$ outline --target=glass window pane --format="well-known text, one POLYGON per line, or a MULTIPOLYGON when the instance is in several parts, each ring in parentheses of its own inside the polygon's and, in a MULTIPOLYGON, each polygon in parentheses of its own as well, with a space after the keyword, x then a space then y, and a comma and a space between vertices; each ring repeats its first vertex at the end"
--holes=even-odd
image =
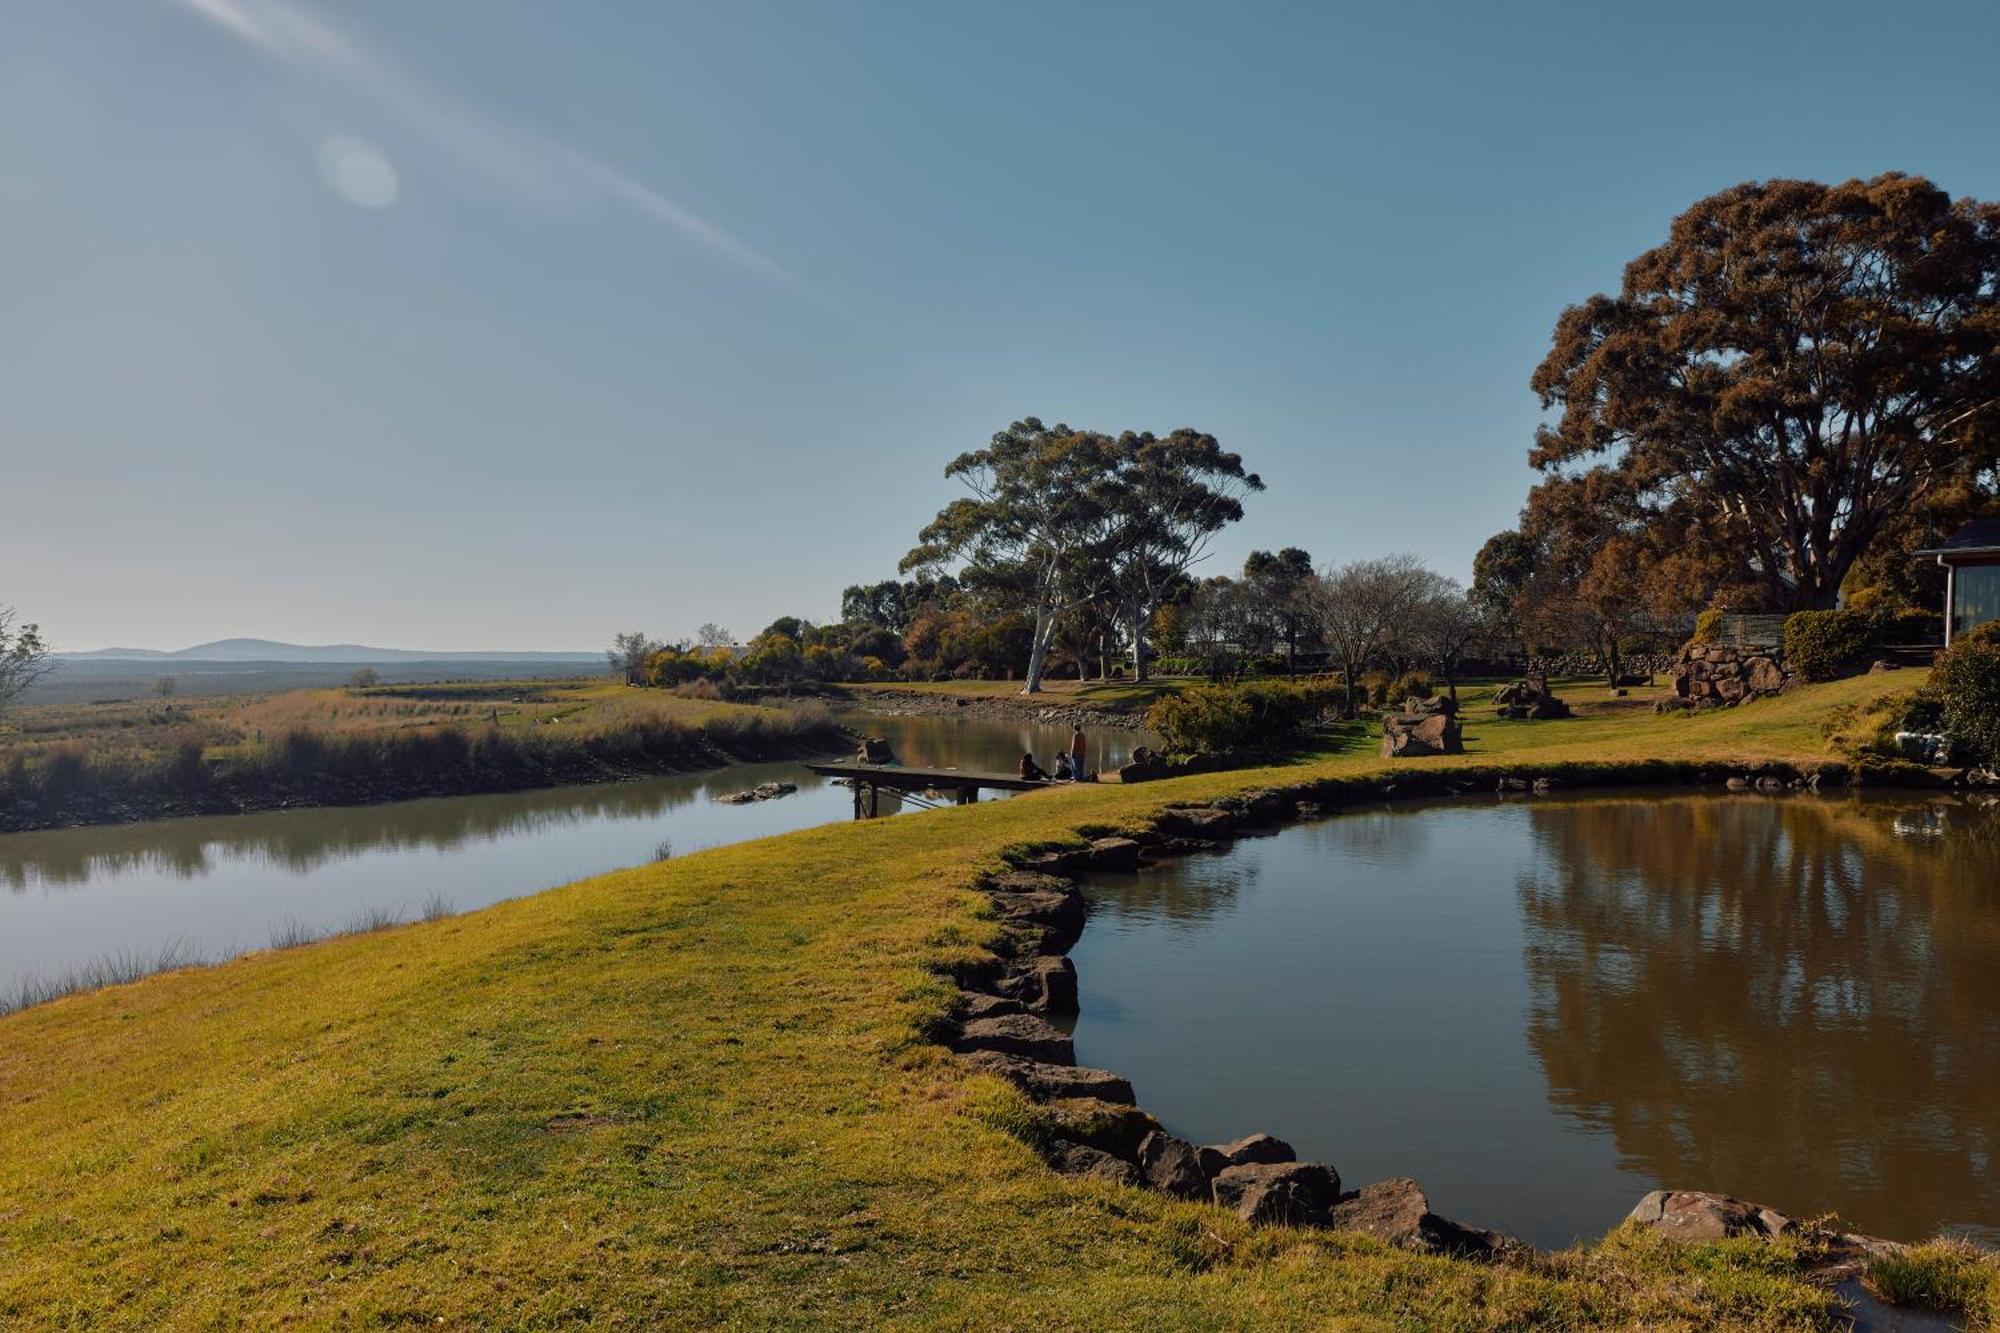
POLYGON ((2000 619, 2000 565, 1962 566, 1955 571, 1952 631, 1955 638, 1982 624, 2000 619))

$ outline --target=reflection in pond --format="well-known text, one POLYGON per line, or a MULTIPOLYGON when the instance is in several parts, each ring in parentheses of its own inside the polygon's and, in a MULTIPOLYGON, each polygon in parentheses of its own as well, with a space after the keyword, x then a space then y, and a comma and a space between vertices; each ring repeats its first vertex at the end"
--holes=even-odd
POLYGON ((1655 1185, 1725 1190, 1803 1214, 1834 1208, 1861 1227, 1900 1237, 2000 1226, 2000 807, 1873 795, 1825 800, 1656 795, 1505 802, 1481 799, 1351 813, 1137 876, 1104 876, 1089 887, 1097 913, 1076 952, 1083 990, 1078 1057, 1130 1075, 1144 1104, 1184 1135, 1204 1141, 1265 1129, 1335 1163, 1352 1182, 1417 1174, 1441 1210, 1551 1246, 1601 1232, 1655 1185))
MULTIPOLYGON (((852 794, 789 763, 771 763, 636 782, 350 807, 332 807, 0 836, 0 994, 11 994, 25 977, 50 975, 122 951, 149 957, 174 941, 210 958, 266 946, 278 931, 322 933, 373 911, 412 916, 430 899, 443 898, 461 911, 654 858, 663 843, 679 854, 852 817, 852 794), (719 804, 715 798, 776 779, 798 784, 795 795, 741 805, 719 804)), ((865 716, 850 724, 886 739, 911 766, 1009 768, 1025 748, 1050 753, 1070 740, 1067 727, 946 718, 865 716)), ((1096 766, 1117 766, 1144 735, 1106 731, 1090 736, 1096 766)))
POLYGON ((1727 1181, 1730 1191, 1804 1211, 1829 1206, 1911 1236, 1945 1225, 2000 1224, 2000 848, 1993 811, 1939 801, 1916 805, 1739 800, 1592 803, 1532 810, 1531 824, 1545 870, 1520 884, 1533 1003, 1528 1033, 1554 1102, 1582 1125, 1610 1133, 1624 1163, 1653 1179, 1675 1183, 1727 1181))

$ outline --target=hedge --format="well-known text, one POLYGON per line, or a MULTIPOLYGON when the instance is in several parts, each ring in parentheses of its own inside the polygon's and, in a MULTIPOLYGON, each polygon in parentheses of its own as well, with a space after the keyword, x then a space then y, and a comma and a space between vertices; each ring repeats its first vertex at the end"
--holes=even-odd
POLYGON ((1856 611, 1798 611, 1787 618, 1784 630, 1784 647, 1787 668, 1801 679, 1811 682, 1829 681, 1852 673, 1865 659, 1875 640, 1875 627, 1872 618, 1856 611))
POLYGON ((1925 691, 1940 703, 1945 732, 1972 754, 1975 762, 1988 767, 2000 766, 2000 622, 1982 626, 1955 640, 1951 648, 1939 656, 1925 691))

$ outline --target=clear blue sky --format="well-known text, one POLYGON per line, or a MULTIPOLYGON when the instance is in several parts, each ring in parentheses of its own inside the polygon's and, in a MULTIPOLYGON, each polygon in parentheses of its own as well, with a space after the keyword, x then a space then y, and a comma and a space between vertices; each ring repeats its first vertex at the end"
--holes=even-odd
POLYGON ((1695 197, 1748 178, 1923 172, 1955 193, 2000 198, 2000 6, 1478 4, 1252 5, 550 3, 545 0, 23 0, 0 14, 0 590, 64 648, 179 645, 227 634, 454 649, 594 647, 622 627, 677 637, 712 619, 746 634, 783 612, 830 618, 844 584, 888 576, 922 522, 953 494, 943 462, 1023 414, 1110 430, 1194 426, 1215 433, 1270 482, 1208 568, 1227 573, 1252 546, 1304 545, 1322 562, 1410 549, 1461 577, 1482 539, 1510 523, 1530 482, 1524 454, 1539 411, 1526 385, 1561 307, 1603 288, 1695 197))

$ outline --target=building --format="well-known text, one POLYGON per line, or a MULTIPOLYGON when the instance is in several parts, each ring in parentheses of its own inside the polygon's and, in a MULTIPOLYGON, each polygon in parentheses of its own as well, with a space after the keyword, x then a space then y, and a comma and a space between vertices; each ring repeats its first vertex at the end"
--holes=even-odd
POLYGON ((2000 619, 2000 519, 1983 519, 1965 523, 1941 546, 1918 553, 1934 557, 1947 571, 1945 606, 1946 643, 1978 626, 2000 619))

